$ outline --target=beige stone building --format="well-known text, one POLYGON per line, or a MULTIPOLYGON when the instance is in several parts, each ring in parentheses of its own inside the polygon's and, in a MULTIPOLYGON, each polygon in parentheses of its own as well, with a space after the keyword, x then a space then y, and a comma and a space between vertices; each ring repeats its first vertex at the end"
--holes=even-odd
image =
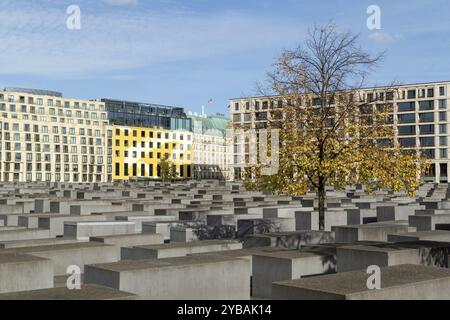
MULTIPOLYGON (((404 85, 393 87, 379 87, 362 89, 354 96, 362 104, 376 107, 376 103, 388 103, 393 105, 393 124, 396 129, 396 142, 406 150, 417 150, 432 161, 431 171, 423 178, 427 181, 434 182, 449 182, 450 166, 448 151, 449 138, 450 82, 435 82, 404 85)), ((231 164, 234 178, 239 180, 243 177, 245 170, 249 165, 251 140, 247 137, 242 137, 242 133, 252 129, 259 129, 266 128, 268 120, 280 119, 285 101, 281 101, 279 97, 251 97, 231 99, 230 104, 231 121, 234 128, 240 128, 239 137, 235 135, 232 155, 233 163, 231 164)))
POLYGON ((24 182, 31 181, 64 182, 104 182, 112 180, 112 129, 109 125, 108 117, 104 103, 96 101, 65 98, 61 93, 49 91, 14 88, 5 88, 0 94, 0 180, 24 182))

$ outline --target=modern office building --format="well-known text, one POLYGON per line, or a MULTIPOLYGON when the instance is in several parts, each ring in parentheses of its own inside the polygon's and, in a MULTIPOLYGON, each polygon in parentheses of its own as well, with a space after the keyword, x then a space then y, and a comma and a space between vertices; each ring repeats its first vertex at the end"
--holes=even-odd
POLYGON ((109 120, 112 125, 149 128, 161 128, 166 130, 179 131, 192 131, 192 125, 190 120, 185 113, 183 108, 177 107, 159 105, 119 100, 106 99, 102 99, 108 113, 109 120))
POLYGON ((0 94, 0 180, 5 182, 10 181, 24 182, 31 181, 64 182, 104 182, 112 180, 112 132, 104 103, 99 101, 64 98, 62 94, 57 92, 17 88, 5 88, 0 94))
POLYGON ((192 122, 186 115, 183 108, 127 101, 107 99, 101 99, 105 104, 109 120, 113 128, 114 143, 113 158, 113 180, 146 179, 161 179, 161 160, 168 159, 175 167, 180 178, 188 179, 192 178, 193 146, 192 122))
POLYGON ((194 179, 211 179, 230 180, 232 176, 229 164, 229 158, 226 131, 229 124, 229 119, 221 115, 214 116, 191 116, 192 121, 194 138, 194 157, 193 161, 194 179))
MULTIPOLYGON (((396 139, 398 144, 406 150, 419 150, 424 156, 431 160, 432 165, 430 170, 423 179, 427 181, 440 182, 449 182, 450 168, 450 162, 448 154, 450 104, 450 82, 436 82, 388 87, 380 87, 360 89, 354 96, 363 105, 376 107, 377 103, 393 104, 392 122, 396 129, 396 139)), ((232 129, 241 136, 233 136, 234 149, 232 153, 233 163, 232 162, 234 179, 244 178, 245 169, 249 167, 251 139, 247 135, 242 136, 242 132, 248 132, 252 129, 262 129, 267 127, 268 121, 282 119, 283 108, 287 101, 281 101, 280 97, 251 97, 231 99, 230 104, 230 110, 232 129)))
POLYGON ((134 179, 160 179, 162 175, 161 170, 161 160, 166 159, 172 163, 175 167, 179 177, 184 179, 188 179, 192 178, 193 147, 193 133, 185 130, 176 130, 178 131, 167 130, 161 127, 138 127, 122 126, 114 125, 114 155, 113 159, 114 167, 113 181, 120 181, 134 179))

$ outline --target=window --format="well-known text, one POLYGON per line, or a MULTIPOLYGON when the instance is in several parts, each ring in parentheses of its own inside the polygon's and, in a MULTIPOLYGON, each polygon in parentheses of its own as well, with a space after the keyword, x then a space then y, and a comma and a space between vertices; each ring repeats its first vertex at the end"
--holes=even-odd
POLYGON ((440 96, 445 96, 445 86, 444 88, 443 86, 439 88, 440 94, 440 96))
POLYGON ((267 112, 259 112, 261 113, 256 113, 256 120, 259 121, 264 121, 268 119, 267 116, 267 112))
POLYGON ((427 91, 427 97, 430 98, 434 97, 434 88, 429 88, 427 91))
POLYGON ((387 92, 386 95, 386 99, 387 101, 391 101, 394 100, 394 92, 390 91, 392 92, 387 92))
POLYGON ((447 132, 447 125, 445 124, 441 124, 443 125, 439 125, 439 133, 442 134, 446 134, 447 132))
POLYGON ((408 90, 407 95, 408 99, 415 99, 416 97, 416 90, 408 90))
POLYGON ((235 103, 235 111, 239 111, 239 103, 235 103))
MULTIPOLYGON (((440 165, 440 169, 441 177, 447 177, 448 175, 448 165, 445 163, 441 163, 440 165)), ((442 155, 441 153, 441 158, 443 158, 442 155)))
POLYGON ((419 115, 419 119, 421 123, 428 122, 434 122, 434 113, 422 113, 419 115))
POLYGON ((434 147, 435 145, 435 141, 434 137, 427 137, 423 138, 420 138, 420 145, 423 147, 434 147))
MULTIPOLYGON (((444 159, 448 158, 448 150, 446 149, 440 149, 440 159, 444 159)), ((447 172, 445 169, 445 172, 443 176, 447 176, 447 172)), ((441 174, 442 176, 442 171, 441 174)))
POLYGON ((424 98, 425 96, 425 94, 426 90, 424 89, 420 89, 419 92, 419 98, 424 98))
POLYGON ((447 113, 445 112, 440 112, 439 115, 439 121, 443 122, 446 121, 447 121, 447 113))
POLYGON ((435 126, 433 125, 421 125, 420 127, 419 125, 420 133, 420 134, 425 135, 434 134, 435 132, 435 126))
POLYGON ((401 114, 403 115, 398 115, 398 122, 401 123, 414 123, 416 122, 416 118, 415 114, 401 114))
POLYGON ((434 159, 435 157, 435 150, 433 149, 425 149, 427 150, 422 150, 422 152, 421 152, 423 157, 425 157, 429 159, 434 159))
POLYGON ((415 106, 415 102, 401 102, 403 103, 398 103, 398 112, 402 112, 415 111, 416 107, 415 106))
POLYGON ((403 147, 416 147, 416 138, 400 138, 399 141, 400 146, 403 147))
POLYGON ((430 100, 426 101, 420 101, 419 104, 420 110, 434 110, 434 100, 430 100))
POLYGON ((439 100, 439 109, 446 109, 447 107, 447 100, 439 100))
POLYGON ((439 137, 439 145, 442 146, 446 146, 448 145, 447 138, 446 136, 443 136, 439 137))

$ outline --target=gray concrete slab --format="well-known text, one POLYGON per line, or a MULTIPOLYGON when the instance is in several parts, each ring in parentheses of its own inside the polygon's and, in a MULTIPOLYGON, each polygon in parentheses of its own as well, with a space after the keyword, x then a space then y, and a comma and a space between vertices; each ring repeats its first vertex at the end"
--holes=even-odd
POLYGON ((195 256, 157 260, 122 261, 111 264, 87 265, 85 275, 85 282, 110 287, 115 289, 133 293, 138 295, 140 299, 163 300, 250 300, 249 263, 246 259, 236 259, 212 256, 195 256))
POLYGON ((272 292, 272 298, 286 300, 447 300, 450 296, 450 269, 428 267, 417 265, 401 265, 381 268, 381 290, 368 290, 367 285, 368 275, 365 270, 333 274, 311 278, 296 280, 277 282, 273 284, 272 292))

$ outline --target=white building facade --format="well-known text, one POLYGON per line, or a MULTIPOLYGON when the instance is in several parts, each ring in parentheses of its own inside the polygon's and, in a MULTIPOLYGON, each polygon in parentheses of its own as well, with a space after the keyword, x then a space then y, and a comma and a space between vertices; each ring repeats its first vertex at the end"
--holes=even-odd
POLYGON ((192 121, 194 141, 193 143, 194 151, 194 159, 193 164, 194 170, 194 179, 209 179, 230 180, 232 176, 230 167, 226 133, 229 122, 228 119, 222 116, 192 116, 192 121))
POLYGON ((61 93, 49 91, 15 88, 5 88, 0 94, 0 180, 4 182, 25 182, 36 181, 76 183, 81 182, 103 182, 112 181, 112 129, 109 125, 108 117, 104 103, 97 101, 64 98, 61 93))

